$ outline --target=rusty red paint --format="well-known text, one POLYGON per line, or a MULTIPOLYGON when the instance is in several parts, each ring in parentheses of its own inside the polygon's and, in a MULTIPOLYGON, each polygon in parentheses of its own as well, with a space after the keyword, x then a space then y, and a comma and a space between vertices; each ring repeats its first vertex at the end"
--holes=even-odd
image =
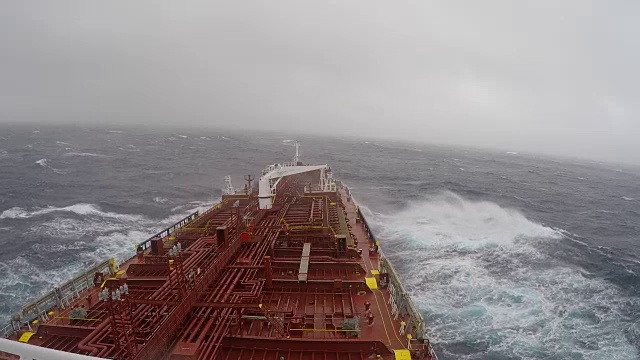
POLYGON ((288 177, 279 187, 271 210, 258 210, 256 194, 224 196, 221 205, 210 209, 176 234, 174 239, 164 238, 152 242, 152 247, 134 257, 121 266, 125 272, 116 283, 128 283, 129 293, 122 305, 97 300, 97 288, 88 290, 81 298, 87 305, 88 317, 95 320, 72 324, 62 318, 40 325, 32 343, 59 350, 103 357, 127 359, 305 359, 344 359, 393 358, 392 349, 406 349, 406 339, 397 336, 400 320, 390 314, 388 292, 384 289, 371 291, 363 281, 372 268, 377 269, 377 254, 360 250, 371 245, 351 202, 344 191, 306 194, 303 188, 319 174, 309 173, 288 177), (306 280, 298 278, 304 244, 310 247, 306 280), (361 325, 358 333, 348 332, 343 326, 354 319, 361 325), (167 251, 178 241, 184 251, 170 259, 167 251), (345 235, 339 247, 340 234, 345 235))

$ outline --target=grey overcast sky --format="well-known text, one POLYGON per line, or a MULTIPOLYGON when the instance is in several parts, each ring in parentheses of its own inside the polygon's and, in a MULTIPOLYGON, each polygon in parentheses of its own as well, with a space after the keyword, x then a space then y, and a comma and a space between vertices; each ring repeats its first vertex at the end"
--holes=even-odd
POLYGON ((0 122, 135 124, 245 128, 327 134, 348 132, 365 137, 378 137, 488 147, 640 163, 640 45, 640 1, 591 0, 482 0, 402 1, 398 0, 282 1, 15 1, 4 1, 0 6, 0 122))

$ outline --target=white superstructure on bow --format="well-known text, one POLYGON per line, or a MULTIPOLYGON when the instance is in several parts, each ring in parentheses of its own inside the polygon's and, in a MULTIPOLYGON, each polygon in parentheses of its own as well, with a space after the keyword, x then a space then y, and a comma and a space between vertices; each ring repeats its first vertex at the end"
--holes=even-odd
POLYGON ((259 209, 271 209, 273 202, 273 197, 276 193, 277 186, 284 177, 292 175, 315 171, 320 171, 319 180, 317 186, 313 189, 308 189, 308 191, 336 191, 336 186, 335 181, 332 176, 331 169, 326 165, 302 165, 299 153, 299 143, 295 142, 296 150, 293 163, 273 164, 264 169, 259 181, 259 209))

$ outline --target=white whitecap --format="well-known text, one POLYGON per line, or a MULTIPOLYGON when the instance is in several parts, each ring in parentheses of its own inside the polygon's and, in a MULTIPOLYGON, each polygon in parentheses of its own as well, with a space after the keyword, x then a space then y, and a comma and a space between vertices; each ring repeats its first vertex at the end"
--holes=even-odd
POLYGON ((98 154, 94 153, 82 152, 71 152, 63 154, 63 156, 68 157, 75 157, 73 156, 82 157, 104 157, 107 155, 98 154))
POLYGON ((45 158, 46 159, 41 159, 37 161, 35 161, 35 163, 45 168, 49 169, 58 174, 66 174, 66 171, 61 170, 53 167, 50 165, 49 164, 47 159, 45 158))
POLYGON ((135 146, 131 144, 130 144, 123 147, 119 147, 118 149, 120 150, 132 152, 139 152, 140 150, 135 146))
POLYGON ((30 227, 29 232, 38 236, 46 236, 50 238, 61 239, 74 239, 78 240, 88 236, 94 236, 100 234, 121 230, 127 226, 130 226, 130 222, 124 222, 117 219, 100 218, 94 219, 75 219, 58 216, 51 220, 35 224, 30 227))
MULTIPOLYGON (((27 209, 17 207, 6 210, 0 214, 0 218, 27 218, 56 211, 56 218, 33 226, 28 231, 28 236, 39 237, 44 235, 59 239, 68 239, 63 241, 33 245, 30 256, 20 256, 0 263, 0 295, 10 295, 14 303, 22 303, 70 279, 89 265, 114 257, 120 262, 134 255, 134 245, 145 240, 159 231, 175 223, 196 210, 204 211, 211 206, 212 201, 197 201, 183 206, 181 211, 162 219, 150 219, 140 215, 118 214, 101 211, 98 206, 90 204, 76 204, 68 207, 27 209), (64 253, 67 260, 63 263, 55 262, 59 266, 45 270, 31 259, 31 255, 35 256, 40 253, 49 255, 56 252, 64 253), (88 214, 88 218, 81 219, 66 217, 64 212, 71 213, 88 214)), ((0 319, 10 315, 0 305, 0 319)))
MULTIPOLYGON (((564 264, 541 249, 565 237, 585 245, 577 236, 561 229, 555 230, 528 219, 518 211, 485 201, 471 201, 455 194, 447 192, 416 201, 397 213, 377 215, 361 206, 373 227, 382 249, 395 265, 419 308, 429 314, 432 341, 445 347, 449 344, 489 344, 486 351, 509 357, 524 358, 527 351, 543 347, 550 350, 549 357, 578 352, 585 359, 608 358, 636 358, 637 350, 625 339, 625 331, 631 323, 618 315, 632 302, 638 303, 607 281, 585 275, 587 271, 576 266, 564 264), (581 341, 595 345, 589 348, 579 347, 581 341)), ((451 354, 453 358, 462 358, 461 354, 451 354)))
POLYGON ((140 215, 122 214, 111 212, 103 212, 97 205, 82 203, 76 204, 64 207, 55 207, 51 206, 44 208, 39 208, 29 211, 20 207, 16 207, 3 211, 0 215, 0 219, 19 219, 30 218, 56 212, 69 212, 85 216, 94 216, 118 219, 128 221, 135 221, 145 218, 140 215))

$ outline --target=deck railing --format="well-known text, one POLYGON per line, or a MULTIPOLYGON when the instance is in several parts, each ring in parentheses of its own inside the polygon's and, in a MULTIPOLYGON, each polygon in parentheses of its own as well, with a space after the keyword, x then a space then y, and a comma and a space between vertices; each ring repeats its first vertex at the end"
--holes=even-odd
MULTIPOLYGON (((110 265, 108 259, 93 266, 62 285, 48 292, 39 298, 24 305, 18 315, 20 315, 20 322, 14 321, 0 327, 0 336, 7 338, 21 327, 31 323, 33 320, 40 319, 46 320, 48 310, 55 306, 62 308, 68 307, 74 300, 78 298, 83 291, 92 287, 95 273, 100 272, 107 275, 110 271, 110 265)), ((147 249, 150 245, 152 239, 168 237, 198 217, 200 211, 195 211, 177 222, 154 235, 148 239, 138 244, 135 248, 147 249)))
MULTIPOLYGON (((418 311, 409 294, 405 288, 397 272, 391 263, 384 255, 378 246, 378 251, 380 255, 380 273, 385 273, 389 274, 389 281, 388 288, 391 298, 392 312, 397 316, 408 316, 406 323, 406 333, 414 331, 416 335, 416 340, 424 339, 427 343, 429 340, 428 329, 423 319, 422 314, 418 311)), ((369 237, 373 242, 379 244, 378 241, 373 233, 369 224, 360 207, 357 207, 357 212, 369 237)), ((438 359, 432 347, 428 345, 429 352, 433 359, 438 359)))
POLYGON ((137 248, 142 248, 142 250, 146 250, 150 245, 151 241, 156 238, 163 238, 169 236, 178 230, 198 217, 200 211, 196 210, 196 211, 190 214, 177 222, 154 235, 142 242, 137 245, 137 248))
POLYGON ((70 280, 48 292, 39 298, 24 305, 19 313, 20 322, 11 322, 0 329, 0 332, 4 338, 9 336, 22 325, 27 324, 37 319, 47 320, 47 311, 55 306, 62 308, 68 307, 73 300, 78 298, 83 291, 93 286, 94 273, 99 272, 108 273, 109 269, 109 259, 93 266, 70 280))
POLYGON ((14 324, 10 323, 8 324, 7 324, 1 328, 0 329, 0 336, 3 338, 7 338, 11 336, 14 332, 13 325, 14 324))
POLYGON ((365 231, 366 231, 369 238, 370 239, 371 239, 375 244, 377 240, 376 240, 375 236, 371 230, 371 228, 362 211, 359 206, 356 207, 358 215, 362 221, 364 226, 365 231))

